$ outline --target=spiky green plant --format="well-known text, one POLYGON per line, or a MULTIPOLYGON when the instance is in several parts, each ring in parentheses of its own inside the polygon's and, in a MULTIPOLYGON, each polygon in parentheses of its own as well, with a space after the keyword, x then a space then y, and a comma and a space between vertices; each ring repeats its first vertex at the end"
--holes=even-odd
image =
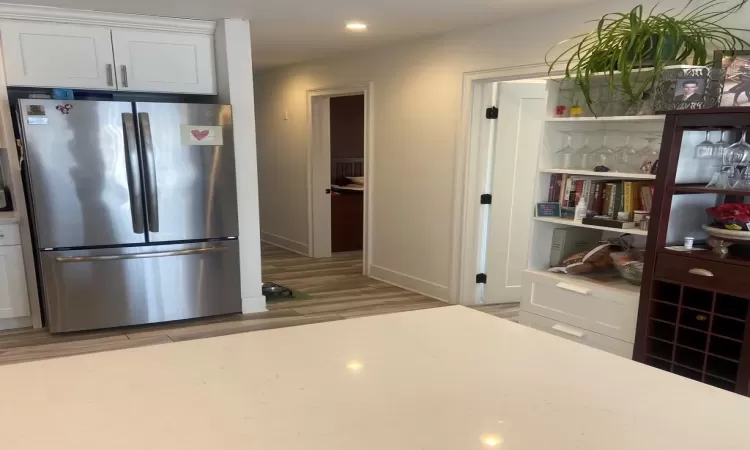
POLYGON ((608 13, 599 20, 595 30, 572 37, 557 44, 548 51, 545 60, 549 67, 550 74, 564 64, 565 77, 572 80, 581 90, 587 104, 592 107, 591 79, 594 74, 605 75, 610 90, 622 90, 632 104, 639 101, 645 92, 651 90, 667 65, 691 61, 693 65, 705 65, 710 63, 709 47, 733 51, 750 47, 749 43, 732 32, 749 30, 722 26, 722 21, 742 8, 748 0, 731 1, 719 0, 709 0, 697 6, 690 0, 683 9, 675 14, 673 8, 656 13, 657 4, 644 18, 642 5, 635 6, 629 13, 608 13), (562 52, 552 59, 551 54, 562 47, 562 52))

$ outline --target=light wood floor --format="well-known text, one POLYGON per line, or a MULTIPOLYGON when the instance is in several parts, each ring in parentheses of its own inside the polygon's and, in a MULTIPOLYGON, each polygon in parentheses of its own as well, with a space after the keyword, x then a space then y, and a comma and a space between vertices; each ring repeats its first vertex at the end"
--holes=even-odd
MULTIPOLYGON (((366 277, 362 275, 362 255, 358 252, 337 254, 331 258, 313 259, 264 243, 262 247, 262 267, 264 281, 271 281, 302 292, 306 298, 269 303, 267 312, 246 315, 238 314, 202 319, 89 332, 69 333, 52 335, 44 330, 19 330, 0 332, 0 365, 49 358, 166 343, 244 332, 262 330, 397 312, 446 306, 449 304, 366 277)), ((474 308, 487 313, 512 320, 517 320, 518 304, 478 306, 474 308)))

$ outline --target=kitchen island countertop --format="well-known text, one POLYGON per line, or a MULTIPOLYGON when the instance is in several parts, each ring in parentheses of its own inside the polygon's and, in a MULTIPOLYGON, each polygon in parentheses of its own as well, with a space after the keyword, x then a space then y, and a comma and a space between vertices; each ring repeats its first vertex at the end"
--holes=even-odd
POLYGON ((0 440, 3 450, 176 449, 341 450, 464 450, 493 448, 507 450, 712 450, 747 449, 750 444, 750 399, 460 306, 440 308, 249 333, 19 364, 0 367, 0 440))

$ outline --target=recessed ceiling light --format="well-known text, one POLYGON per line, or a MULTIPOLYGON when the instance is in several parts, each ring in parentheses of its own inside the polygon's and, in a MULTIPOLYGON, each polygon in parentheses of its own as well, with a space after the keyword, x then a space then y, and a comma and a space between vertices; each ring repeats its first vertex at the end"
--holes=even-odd
POLYGON ((361 22, 350 22, 346 24, 346 28, 351 31, 363 31, 367 29, 367 25, 361 22))

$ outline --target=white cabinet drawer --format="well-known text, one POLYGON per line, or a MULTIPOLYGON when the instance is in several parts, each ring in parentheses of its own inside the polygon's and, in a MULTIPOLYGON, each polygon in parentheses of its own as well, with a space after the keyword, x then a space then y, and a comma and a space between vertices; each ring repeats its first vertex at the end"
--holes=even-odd
POLYGON ((618 289, 572 276, 532 270, 525 270, 523 276, 523 290, 521 310, 545 317, 627 342, 634 342, 639 296, 638 288, 624 284, 618 289))
POLYGON ((587 330, 579 328, 525 311, 521 311, 519 315, 519 323, 523 325, 592 347, 620 356, 631 359, 633 351, 633 344, 606 336, 587 330))
POLYGON ((26 317, 30 315, 30 309, 24 270, 23 258, 20 245, 15 246, 6 246, 0 247, 0 319, 6 319, 22 317, 26 317))
POLYGON ((5 246, 20 245, 20 236, 19 229, 17 224, 9 224, 5 225, 0 225, 0 246, 5 246))

